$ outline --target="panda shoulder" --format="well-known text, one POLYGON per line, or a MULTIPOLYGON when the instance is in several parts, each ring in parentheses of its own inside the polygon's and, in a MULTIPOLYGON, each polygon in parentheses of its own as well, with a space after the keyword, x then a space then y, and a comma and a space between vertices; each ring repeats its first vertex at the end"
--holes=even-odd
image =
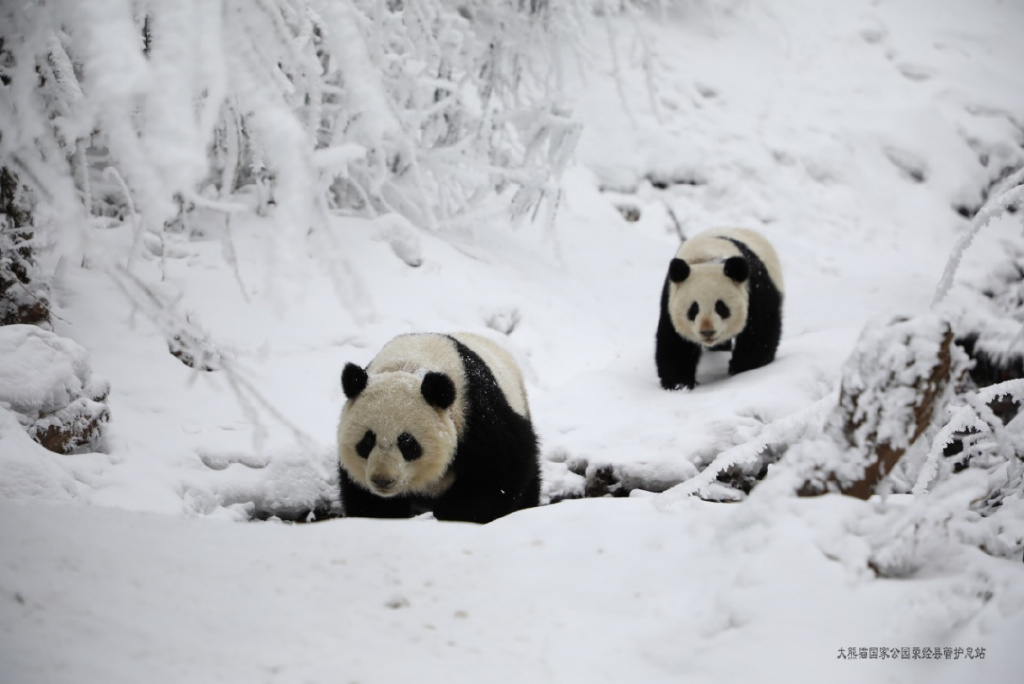
POLYGON ((781 294, 784 290, 784 282, 781 262, 775 249, 765 236, 758 232, 748 229, 738 228, 733 230, 734 238, 744 243, 764 264, 769 276, 781 294))
POLYGON ((400 371, 415 373, 422 370, 430 370, 451 373, 461 369, 458 355, 450 339, 443 335, 432 333, 410 333, 396 336, 383 346, 367 368, 370 373, 380 373, 400 371))
MULTIPOLYGON (((746 228, 729 228, 710 231, 702 235, 712 235, 716 238, 727 238, 727 240, 716 240, 721 243, 730 240, 735 240, 742 243, 762 261, 771 280, 781 294, 784 290, 784 280, 781 263, 777 253, 773 246, 764 235, 759 232, 746 228)), ((720 256, 731 256, 731 254, 724 254, 720 256)))
POLYGON ((676 258, 681 259, 692 265, 741 255, 739 248, 733 243, 726 239, 730 236, 720 231, 705 231, 685 240, 676 251, 676 258))
POLYGON ((512 409, 517 413, 525 417, 529 417, 529 412, 524 381, 521 370, 510 352, 495 341, 476 333, 455 333, 452 337, 476 354, 487 366, 512 409))

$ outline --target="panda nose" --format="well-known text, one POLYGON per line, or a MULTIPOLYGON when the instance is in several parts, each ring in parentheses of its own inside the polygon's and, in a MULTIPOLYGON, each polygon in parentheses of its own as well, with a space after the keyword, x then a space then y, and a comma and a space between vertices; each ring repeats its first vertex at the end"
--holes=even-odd
POLYGON ((709 340, 713 338, 715 334, 715 330, 711 329, 703 329, 699 332, 705 339, 709 340))
POLYGON ((372 484, 379 489, 384 490, 388 489, 395 483, 395 479, 386 477, 378 476, 372 476, 371 479, 372 484))

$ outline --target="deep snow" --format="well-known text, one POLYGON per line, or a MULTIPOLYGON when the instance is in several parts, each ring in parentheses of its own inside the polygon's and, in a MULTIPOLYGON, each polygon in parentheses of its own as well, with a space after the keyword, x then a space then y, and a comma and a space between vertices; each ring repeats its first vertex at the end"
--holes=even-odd
MULTIPOLYGON (((993 0, 682 3, 661 21, 594 20, 581 54, 567 54, 564 65, 577 117, 585 123, 575 166, 565 175, 555 229, 482 215, 473 229, 434 233, 392 216, 374 220, 339 218, 310 236, 309 259, 275 259, 274 225, 266 217, 198 212, 194 236, 164 235, 123 271, 134 243, 130 225, 82 228, 57 248, 55 331, 87 349, 94 376, 111 383, 109 453, 57 457, 34 446, 10 412, 0 406, 0 681, 141 681, 598 681, 1015 681, 1024 666, 1024 564, 989 557, 947 535, 931 541, 910 577, 879 580, 867 565, 918 519, 904 500, 862 503, 834 496, 803 500, 787 495, 782 474, 736 506, 701 502, 677 490, 658 496, 564 502, 517 514, 483 527, 429 521, 330 520, 312 525, 224 524, 258 514, 301 510, 334 497, 332 442, 341 402, 339 371, 347 360, 365 364, 388 339, 402 332, 471 330, 499 338, 522 363, 544 456, 547 496, 581 495, 584 471, 609 466, 627 486, 661 491, 693 476, 719 453, 786 426, 786 417, 816 416, 833 398, 842 365, 869 319, 926 311, 964 218, 955 209, 974 206, 1003 167, 1024 162, 1023 7, 993 0), (652 363, 658 293, 679 236, 713 225, 744 225, 760 229, 777 246, 788 280, 785 319, 778 359, 766 368, 728 378, 722 355, 709 354, 694 392, 661 391, 652 363), (984 660, 839 660, 839 648, 985 647, 984 660), (169 354, 165 333, 187 318, 219 371, 194 371, 169 354), (157 315, 143 298, 130 303, 118 285, 138 277, 178 318, 157 315), (610 21, 620 72, 616 83, 604 21, 610 21)), ((969 257, 997 251, 1000 231, 1020 230, 1009 218, 986 227, 969 257)))
POLYGON ((648 499, 572 501, 522 512, 488 525, 348 520, 302 526, 221 524, 141 513, 3 502, 0 612, 5 654, 0 663, 0 680, 59 682, 303 681, 550 682, 696 681, 701 682, 788 681, 792 682, 945 681, 1014 681, 1024 600, 1019 568, 980 554, 944 549, 951 566, 910 581, 877 581, 866 567, 862 524, 868 504, 838 497, 801 501, 764 493, 739 506, 690 501, 660 512, 648 499), (983 660, 838 660, 839 648, 986 647, 983 660))

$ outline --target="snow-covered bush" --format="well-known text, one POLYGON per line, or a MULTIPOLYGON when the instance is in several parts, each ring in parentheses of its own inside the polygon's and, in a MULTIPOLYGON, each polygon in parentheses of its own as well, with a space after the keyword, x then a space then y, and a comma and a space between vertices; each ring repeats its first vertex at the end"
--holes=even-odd
POLYGON ((60 0, 50 3, 6 3, 0 13, 0 163, 14 169, 35 191, 70 214, 130 216, 140 230, 158 231, 197 203, 233 212, 244 207, 233 195, 248 185, 264 211, 273 203, 280 227, 300 239, 326 208, 373 215, 397 211, 422 227, 435 227, 502 193, 516 214, 525 215, 555 192, 549 179, 564 167, 574 146, 579 126, 559 102, 559 49, 573 33, 574 2, 378 0, 173 0, 90 2, 60 0))

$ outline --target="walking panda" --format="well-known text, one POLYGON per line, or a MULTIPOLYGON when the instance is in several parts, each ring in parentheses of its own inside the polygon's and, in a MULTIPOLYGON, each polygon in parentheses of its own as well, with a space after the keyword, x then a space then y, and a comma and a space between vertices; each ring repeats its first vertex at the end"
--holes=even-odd
POLYGON ((661 297, 660 316, 656 337, 655 361, 662 387, 666 389, 693 388, 696 383, 696 370, 702 349, 733 349, 728 372, 734 374, 766 365, 774 359, 781 335, 784 288, 781 266, 775 250, 763 236, 752 230, 736 228, 705 231, 683 242, 670 264, 661 297))
POLYGON ((430 509, 437 519, 484 523, 539 503, 540 477, 538 441, 532 426, 522 374, 509 353, 486 337, 467 333, 451 334, 403 334, 387 343, 365 369, 349 362, 340 379, 347 399, 337 428, 341 502, 346 516, 393 518, 409 517, 430 509))

